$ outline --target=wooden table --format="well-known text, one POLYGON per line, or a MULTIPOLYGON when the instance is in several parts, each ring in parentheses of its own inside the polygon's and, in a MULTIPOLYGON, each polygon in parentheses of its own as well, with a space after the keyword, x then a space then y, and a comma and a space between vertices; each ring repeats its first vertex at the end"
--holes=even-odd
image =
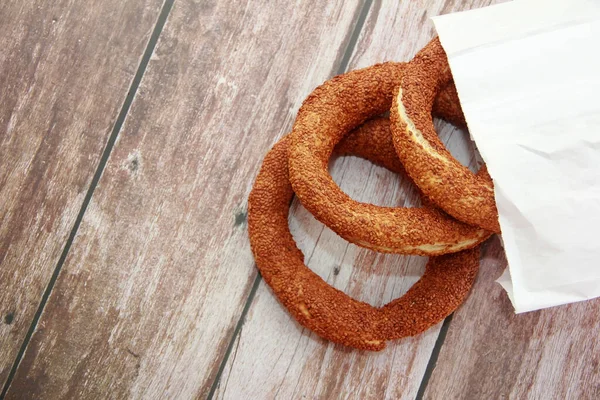
MULTIPOLYGON (((381 353, 358 352, 325 342, 298 325, 278 303, 255 269, 246 231, 246 200, 264 154, 291 126, 301 102, 310 91, 332 75, 386 60, 409 60, 434 34, 430 16, 491 4, 492 0, 347 1, 255 2, 193 0, 7 1, 0 3, 0 381, 3 397, 14 399, 177 399, 200 398, 253 399, 384 399, 600 399, 599 300, 515 316, 506 295, 495 281, 506 265, 497 237, 484 246, 481 271, 470 298, 453 316, 420 336, 393 342, 381 353)), ((378 306, 405 292, 423 271, 425 258, 380 254, 350 245, 319 223, 295 201, 290 225, 310 268, 346 293, 378 306)), ((415 204, 416 192, 405 180, 359 159, 348 157, 334 161, 331 173, 343 189, 357 200, 392 206, 415 204)), ((473 151, 464 134, 442 123, 437 126, 448 147, 466 164, 474 165, 473 151)))

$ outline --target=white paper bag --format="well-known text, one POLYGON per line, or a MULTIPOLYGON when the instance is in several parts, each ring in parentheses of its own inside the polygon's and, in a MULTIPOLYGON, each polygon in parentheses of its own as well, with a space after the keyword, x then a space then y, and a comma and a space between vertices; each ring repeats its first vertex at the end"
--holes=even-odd
POLYGON ((440 16, 433 19, 442 44, 446 51, 470 132, 493 178, 503 240, 510 271, 498 280, 508 292, 517 313, 584 300, 600 296, 600 0, 517 0, 471 11, 440 16))

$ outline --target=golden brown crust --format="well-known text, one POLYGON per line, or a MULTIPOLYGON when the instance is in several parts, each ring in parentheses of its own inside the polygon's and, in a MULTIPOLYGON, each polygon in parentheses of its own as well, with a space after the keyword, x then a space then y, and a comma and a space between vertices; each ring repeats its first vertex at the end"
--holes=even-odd
MULTIPOLYGON (((258 267, 263 277, 280 301, 300 324, 310 329, 325 339, 351 347, 368 350, 382 350, 385 346, 385 341, 415 335, 438 323, 457 308, 467 296, 477 274, 479 261, 479 247, 430 259, 423 277, 403 296, 380 308, 353 299, 342 292, 330 286, 304 264, 303 255, 297 247, 288 227, 288 212, 293 193, 290 183, 287 157, 290 140, 288 135, 277 143, 266 156, 249 198, 248 225, 251 246, 258 267)), ((351 150, 342 148, 339 152, 350 152, 357 155, 370 155, 369 138, 381 138, 381 135, 369 135, 369 127, 383 123, 379 121, 371 124, 357 134, 362 137, 347 140, 355 144, 351 150), (366 147, 357 144, 364 143, 366 147)))
POLYGON ((392 131, 395 148, 406 170, 416 184, 435 204, 460 221, 494 232, 500 232, 492 181, 486 173, 476 175, 457 161, 447 150, 439 139, 433 125, 431 111, 436 96, 452 79, 446 55, 437 37, 420 51, 408 65, 402 78, 400 87, 395 90, 390 116, 392 123, 392 131))
POLYGON ((393 172, 403 174, 404 170, 394 148, 390 128, 390 118, 378 117, 367 121, 341 140, 334 149, 334 154, 341 155, 359 155, 377 165, 384 167, 393 172))
POLYGON ((467 125, 460 103, 456 87, 453 81, 449 84, 448 84, 436 98, 433 107, 432 115, 442 118, 459 128, 466 129, 467 125))
MULTIPOLYGON (((439 255, 474 247, 489 236, 489 232, 458 221, 437 209, 429 208, 392 208, 357 202, 344 193, 333 180, 327 170, 328 160, 335 146, 350 131, 368 119, 389 110, 391 105, 393 89, 400 81, 405 69, 405 64, 388 62, 337 76, 315 89, 303 103, 293 128, 289 153, 289 168, 292 187, 303 205, 319 220, 345 239, 358 245, 382 252, 427 255, 439 255)), ((448 100, 444 109, 459 113, 461 108, 448 107, 448 100)))

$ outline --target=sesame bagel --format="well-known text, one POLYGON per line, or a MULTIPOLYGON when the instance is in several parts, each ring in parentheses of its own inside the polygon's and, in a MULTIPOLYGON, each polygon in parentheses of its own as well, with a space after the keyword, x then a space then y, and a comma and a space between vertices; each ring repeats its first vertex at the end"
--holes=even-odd
POLYGON ((434 128, 431 113, 436 97, 453 80, 446 55, 438 39, 434 39, 417 54, 407 66, 399 87, 395 91, 390 115, 392 132, 395 149, 408 174, 423 193, 438 206, 455 218, 468 224, 490 231, 500 233, 500 228, 494 194, 493 183, 486 171, 476 175, 455 159, 439 139, 434 128))

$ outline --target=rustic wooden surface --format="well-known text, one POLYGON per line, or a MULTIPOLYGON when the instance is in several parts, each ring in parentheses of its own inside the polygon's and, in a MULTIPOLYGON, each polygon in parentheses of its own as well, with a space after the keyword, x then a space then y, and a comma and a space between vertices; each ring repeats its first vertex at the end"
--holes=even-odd
POLYGON ((498 238, 487 245, 483 253, 481 271, 473 293, 453 319, 425 395, 427 399, 595 399, 600 398, 600 345, 597 340, 600 329, 600 299, 516 315, 504 291, 495 281, 507 264, 498 238))
POLYGON ((173 6, 128 117, 86 213, 62 271, 8 393, 8 398, 104 398, 107 392, 114 398, 183 398, 206 397, 257 274, 249 248, 244 220, 246 199, 263 156, 274 140, 288 129, 300 102, 312 87, 336 71, 362 3, 358 2, 250 2, 204 2, 177 0, 173 6))
MULTIPOLYGON (((230 356, 217 390, 217 398, 276 398, 291 399, 302 398, 413 399, 417 393, 439 331, 441 324, 416 337, 388 343, 388 348, 380 353, 368 353, 350 350, 325 342, 297 324, 277 302, 267 285, 262 282, 230 356)), ((308 266, 335 287, 373 305, 380 306, 405 293, 422 273, 427 258, 384 255, 349 244, 318 222, 295 201, 291 218, 291 230, 306 258, 308 266)), ((430 1, 426 2, 402 2, 374 3, 370 11, 348 68, 353 69, 388 60, 408 60, 434 36, 433 25, 426 20, 431 16, 463 9, 468 6, 459 2, 430 1)), ((333 177, 350 196, 360 201, 392 206, 412 205, 417 201, 414 187, 388 171, 362 160, 352 158, 337 161, 333 167, 333 177)), ((438 131, 450 149, 463 163, 473 165, 475 161, 468 136, 446 124, 440 124, 438 131)), ((480 1, 478 5, 489 4, 489 1, 480 1)))
POLYGON ((0 391, 6 379, 70 233, 120 108, 126 95, 161 7, 161 0, 141 0, 130 2, 112 0, 99 2, 63 1, 1 1, 0 7, 0 153, 0 391))
MULTIPOLYGON (((10 386, 7 399, 67 398, 354 398, 503 399, 595 399, 600 397, 599 349, 597 344, 599 300, 515 316, 503 290, 494 282, 506 264, 497 237, 485 245, 480 275, 470 298, 451 320, 445 339, 439 325, 414 338, 393 342, 381 353, 365 353, 334 346, 301 328, 285 311, 257 275, 248 243, 245 222, 247 196, 265 152, 290 127, 301 101, 317 85, 343 68, 354 69, 387 60, 407 60, 435 34, 429 16, 473 8, 503 0, 336 1, 291 3, 175 0, 136 96, 43 313, 10 386)), ((94 5, 65 0, 57 2, 7 2, 0 4, 0 100, 0 383, 6 379, 67 239, 139 62, 163 4, 159 1, 104 2, 94 5)), ((404 293, 421 275, 426 259, 378 254, 346 243, 294 202, 289 224, 310 267, 337 288, 376 306, 404 293)), ((347 156, 332 162, 332 175, 345 191, 358 200, 397 206, 417 204, 415 191, 404 179, 362 160, 347 156)), ((476 164, 471 147, 464 134, 440 122, 438 131, 453 153, 465 164, 476 164)))

